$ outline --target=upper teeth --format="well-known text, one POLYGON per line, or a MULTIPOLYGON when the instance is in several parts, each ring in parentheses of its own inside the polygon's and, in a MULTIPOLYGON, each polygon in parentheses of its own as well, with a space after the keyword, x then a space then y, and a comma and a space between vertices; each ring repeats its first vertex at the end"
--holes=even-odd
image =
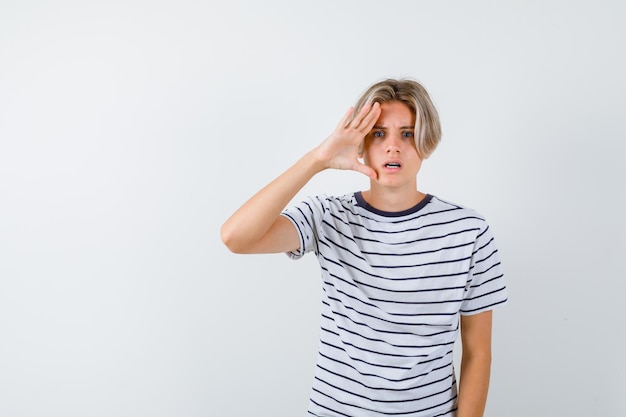
POLYGON ((398 163, 387 163, 386 166, 391 167, 398 167, 401 165, 398 163))

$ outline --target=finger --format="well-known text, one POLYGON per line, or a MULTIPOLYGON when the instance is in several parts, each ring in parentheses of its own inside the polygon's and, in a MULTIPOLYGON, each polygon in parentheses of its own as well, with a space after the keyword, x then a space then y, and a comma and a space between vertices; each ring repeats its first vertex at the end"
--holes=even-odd
POLYGON ((359 124, 353 127, 358 130, 362 133, 368 133, 374 125, 378 118, 380 114, 380 105, 378 102, 374 102, 374 103, 364 106, 362 114, 359 120, 359 124))
POLYGON ((347 126, 354 111, 354 107, 350 106, 348 110, 344 115, 340 121, 337 126, 337 128, 344 128, 347 126))
POLYGON ((367 115, 371 109, 371 107, 372 107, 370 103, 366 103, 354 117, 346 127, 350 127, 353 129, 358 129, 361 124, 363 120, 367 115))
POLYGON ((377 175, 375 171, 370 167, 357 161, 353 166, 352 169, 365 175, 372 179, 376 179, 377 175))
POLYGON ((362 132, 367 133, 371 130, 377 121, 381 113, 380 103, 376 102, 371 106, 370 110, 367 114, 363 119, 359 127, 362 132))

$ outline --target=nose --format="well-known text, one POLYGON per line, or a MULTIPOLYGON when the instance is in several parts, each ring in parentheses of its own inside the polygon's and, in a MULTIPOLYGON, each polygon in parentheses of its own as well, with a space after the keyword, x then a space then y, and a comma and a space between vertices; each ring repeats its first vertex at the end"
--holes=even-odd
POLYGON ((389 153, 396 152, 400 152, 401 148, 401 144, 402 142, 400 137, 396 134, 392 135, 387 136, 386 145, 386 152, 389 153))

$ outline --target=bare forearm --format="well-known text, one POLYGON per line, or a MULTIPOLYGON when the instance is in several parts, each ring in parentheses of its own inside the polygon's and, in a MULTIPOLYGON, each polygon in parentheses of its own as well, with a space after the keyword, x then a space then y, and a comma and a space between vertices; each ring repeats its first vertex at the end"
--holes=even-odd
POLYGON ((461 370, 459 386, 459 396, 457 417, 483 417, 489 387, 491 359, 489 354, 470 356, 463 355, 461 366, 461 370))
POLYGON ((264 236, 289 202, 304 185, 317 173, 325 168, 316 158, 313 152, 309 152, 285 172, 258 192, 237 210, 223 225, 221 231, 221 237, 228 248, 235 252, 244 252, 249 247, 264 236))
POLYGON ((359 113, 351 120, 352 108, 345 114, 332 134, 318 146, 304 156, 284 173, 269 184, 252 197, 225 222, 221 230, 221 238, 230 250, 237 253, 256 253, 281 252, 297 249, 299 242, 297 233, 289 221, 280 216, 281 212, 296 194, 315 174, 327 168, 355 170, 371 177, 376 175, 373 169, 364 165, 358 161, 358 148, 365 136, 372 128, 380 113, 379 103, 369 106, 364 106, 359 113))

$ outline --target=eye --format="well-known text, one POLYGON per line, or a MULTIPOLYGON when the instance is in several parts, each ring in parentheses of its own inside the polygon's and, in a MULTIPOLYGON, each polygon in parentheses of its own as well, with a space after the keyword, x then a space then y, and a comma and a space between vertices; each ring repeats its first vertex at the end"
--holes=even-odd
POLYGON ((372 132, 372 136, 375 138, 382 138, 384 136, 384 132, 379 130, 372 132))
POLYGON ((402 132, 402 138, 412 139, 414 137, 414 133, 411 131, 406 131, 402 132))

